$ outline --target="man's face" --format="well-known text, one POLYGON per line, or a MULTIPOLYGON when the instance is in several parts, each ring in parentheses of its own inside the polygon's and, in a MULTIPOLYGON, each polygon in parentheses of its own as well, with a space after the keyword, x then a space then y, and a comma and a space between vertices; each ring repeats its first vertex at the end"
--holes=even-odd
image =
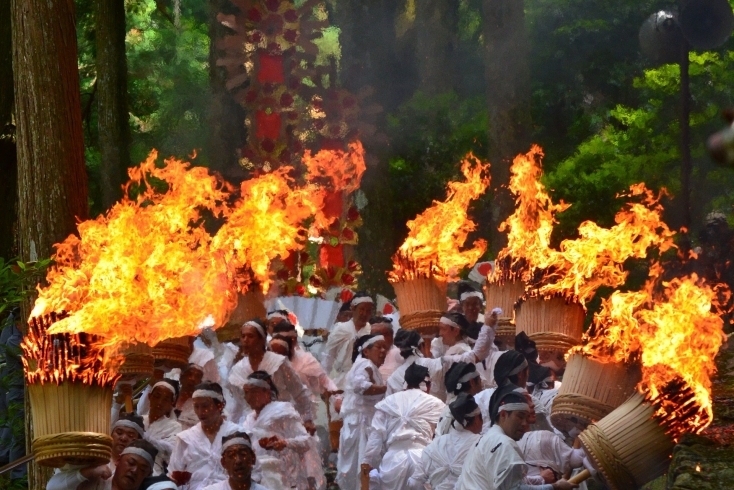
POLYGON ((519 410, 508 412, 501 412, 500 416, 505 422, 500 421, 500 424, 506 435, 516 441, 519 441, 529 429, 529 425, 528 421, 529 415, 529 411, 519 410))
POLYGON ((180 379, 181 383, 181 389, 184 391, 192 391, 194 387, 202 382, 203 376, 203 372, 198 369, 194 368, 190 368, 183 372, 180 379))
POLYGON ((387 345, 384 341, 380 340, 363 350, 363 356, 370 360, 378 367, 384 364, 387 352, 387 345))
POLYGON ((480 298, 476 297, 470 297, 463 301, 461 304, 463 312, 467 319, 472 322, 477 321, 478 316, 481 310, 482 302, 480 298))
POLYGON ((275 353, 283 356, 288 357, 288 349, 283 345, 277 342, 271 342, 270 346, 270 350, 275 353))
POLYGON ((137 490, 140 486, 143 480, 152 473, 152 469, 148 462, 143 457, 133 454, 125 454, 118 461, 113 479, 113 486, 120 490, 137 490))
POLYGON ((374 309, 374 305, 371 303, 361 303, 353 307, 353 319, 356 325, 365 325, 369 320, 372 316, 374 309))
POLYGON ((150 411, 149 415, 152 420, 157 420, 169 414, 173 408, 174 402, 174 394, 169 390, 160 386, 154 389, 153 389, 149 397, 150 405, 150 411))
POLYGON ((439 323, 439 334, 444 344, 450 346, 454 345, 457 341, 460 333, 459 329, 451 326, 444 323, 439 323))
POLYGON ((387 344, 388 348, 393 345, 394 341, 394 332, 391 324, 383 323, 371 325, 371 334, 378 335, 382 335, 385 339, 385 343, 387 344))
POLYGON ((255 456, 252 450, 243 445, 235 445, 228 448, 223 454, 221 460, 222 466, 231 480, 240 483, 250 482, 252 469, 255 463, 255 456))
POLYGON ((215 422, 221 415, 221 410, 219 405, 215 401, 215 400, 209 397, 200 397, 193 399, 194 410, 199 420, 204 424, 215 422))
POLYGON ((118 455, 134 441, 140 439, 139 433, 133 429, 128 427, 116 427, 111 434, 112 440, 112 445, 113 453, 118 455))
POLYGON ((253 327, 249 326, 243 326, 241 330, 241 341, 240 345, 242 350, 246 355, 255 350, 264 348, 264 341, 257 330, 253 327))
POLYGON ((248 405, 254 410, 259 411, 271 401, 272 395, 271 391, 261 387, 246 385, 244 387, 244 398, 248 405))

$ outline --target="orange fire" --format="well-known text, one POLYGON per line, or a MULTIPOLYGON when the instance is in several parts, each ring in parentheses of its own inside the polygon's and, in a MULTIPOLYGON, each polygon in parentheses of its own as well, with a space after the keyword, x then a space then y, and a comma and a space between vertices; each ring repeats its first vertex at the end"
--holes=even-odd
POLYGON ((330 190, 351 193, 358 189, 363 175, 366 169, 363 146, 359 140, 348 144, 348 151, 334 150, 322 150, 313 156, 308 149, 301 160, 307 169, 307 179, 312 182, 321 184, 330 190))
POLYGON ((660 267, 654 266, 650 280, 642 292, 615 292, 603 302, 601 312, 595 316, 594 325, 585 338, 585 345, 574 349, 604 362, 626 362, 638 359, 642 366, 643 378, 637 389, 652 400, 668 398, 669 402, 660 404, 658 416, 662 418, 674 410, 679 410, 682 403, 669 393, 664 393, 670 385, 681 382, 690 393, 695 409, 686 417, 676 421, 675 437, 687 431, 700 432, 712 421, 711 376, 715 371, 714 359, 723 341, 723 321, 717 312, 719 303, 717 290, 702 282, 695 274, 665 282, 659 281, 660 267))
POLYGON ((455 278, 462 269, 475 263, 485 251, 487 244, 485 240, 476 240, 471 249, 460 251, 469 233, 476 229, 475 223, 468 218, 467 211, 470 202, 481 196, 489 185, 488 164, 483 164, 470 153, 463 162, 461 170, 466 179, 466 182, 449 182, 447 200, 440 202, 434 201, 433 205, 407 224, 409 231, 408 237, 393 257, 393 270, 389 272, 388 278, 389 282, 399 282, 414 277, 426 277, 433 276, 445 279, 455 278))
POLYGON ((551 249, 550 243, 553 227, 556 222, 555 215, 567 209, 570 205, 563 202, 554 204, 540 181, 542 173, 541 165, 543 153, 539 146, 533 145, 528 153, 517 155, 512 164, 509 189, 516 197, 515 211, 500 225, 499 230, 507 232, 507 246, 499 252, 496 260, 497 268, 491 280, 497 282, 506 279, 518 279, 527 281, 535 267, 542 267, 548 260, 551 249))
POLYGON ((70 315, 51 326, 49 333, 86 333, 98 335, 108 347, 131 341, 153 345, 164 339, 196 334, 204 322, 222 325, 235 306, 235 294, 227 278, 224 258, 212 250, 210 236, 204 228, 202 212, 222 217, 226 212, 225 203, 228 193, 224 183, 200 167, 190 168, 189 164, 173 159, 166 160, 163 168, 156 167, 157 152, 153 151, 140 167, 129 169, 130 182, 125 187, 125 197, 103 216, 78 224, 78 235, 72 235, 56 247, 56 264, 47 275, 48 286, 41 288, 31 317, 65 311, 70 315), (137 192, 137 198, 127 197, 130 192, 137 192))
MULTIPOLYGON (((270 264, 277 257, 286 257, 290 251, 303 249, 309 232, 304 226, 304 222, 314 216, 318 216, 323 205, 324 194, 316 185, 309 185, 299 188, 292 188, 293 180, 288 175, 293 169, 289 167, 283 167, 272 172, 242 183, 241 188, 241 197, 235 205, 226 222, 213 238, 212 249, 224 255, 231 271, 246 269, 252 273, 252 278, 267 292, 271 284, 270 264)), ((240 277, 239 289, 244 292, 248 289, 247 278, 240 277)))
POLYGON ((99 347, 98 338, 85 334, 65 334, 47 335, 48 326, 57 320, 56 314, 50 316, 34 318, 29 324, 28 331, 21 342, 22 360, 26 380, 29 384, 60 383, 67 381, 99 386, 113 386, 119 378, 115 371, 107 368, 104 353, 99 347))
POLYGON ((542 150, 534 145, 528 154, 516 156, 511 169, 510 189, 516 196, 516 210, 500 227, 500 231, 508 231, 508 245, 497 255, 498 270, 490 280, 497 282, 509 279, 519 279, 529 284, 532 294, 544 297, 559 295, 583 305, 591 299, 600 286, 617 287, 626 281, 627 273, 621 266, 629 258, 644 258, 652 247, 663 251, 673 246, 672 233, 661 219, 662 209, 658 198, 642 184, 633 185, 626 196, 642 202, 631 202, 615 216, 616 225, 610 228, 603 228, 588 220, 579 226, 579 239, 564 240, 557 249, 551 247, 550 241, 556 214, 570 207, 564 203, 554 204, 540 181, 542 150))

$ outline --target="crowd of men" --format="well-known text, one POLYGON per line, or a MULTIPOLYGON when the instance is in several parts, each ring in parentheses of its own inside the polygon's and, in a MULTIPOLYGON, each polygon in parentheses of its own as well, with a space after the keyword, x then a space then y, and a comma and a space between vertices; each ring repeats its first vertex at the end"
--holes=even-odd
POLYGON ((158 369, 131 413, 124 410, 123 401, 131 395, 131 385, 119 384, 112 410, 112 458, 108 464, 95 467, 67 466, 57 470, 47 485, 47 490, 278 490, 282 489, 323 490, 328 486, 323 468, 336 465, 336 482, 341 490, 396 490, 571 489, 580 486, 567 480, 573 472, 591 468, 582 448, 573 448, 576 434, 557 431, 550 422, 550 409, 558 386, 555 370, 540 364, 535 344, 523 334, 517 336, 514 349, 507 350, 495 337, 499 309, 482 316, 483 294, 465 284, 440 321, 439 335, 430 340, 414 330, 396 329, 390 317, 374 316, 375 302, 368 294, 358 293, 343 308, 316 357, 306 347, 315 347, 296 327, 288 311, 271 311, 265 319, 254 319, 242 324, 239 345, 219 342, 210 331, 195 339, 189 365, 182 370, 158 369), (338 444, 331 448, 329 430, 339 430, 338 444))

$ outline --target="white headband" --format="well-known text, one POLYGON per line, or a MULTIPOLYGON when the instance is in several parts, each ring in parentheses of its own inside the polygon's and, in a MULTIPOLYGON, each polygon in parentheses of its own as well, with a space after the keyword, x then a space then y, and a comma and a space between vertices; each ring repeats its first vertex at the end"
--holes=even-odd
POLYGON ((530 411, 530 407, 528 403, 508 403, 500 405, 497 413, 504 411, 510 412, 513 411, 530 411))
POLYGON ((358 351, 361 352, 368 347, 374 344, 379 341, 383 341, 385 340, 384 336, 380 335, 377 335, 373 337, 366 341, 359 347, 358 351))
POLYGON ((528 367, 528 364, 527 359, 523 359, 523 362, 507 374, 507 377, 512 376, 517 374, 528 367))
POLYGON ((362 297, 358 297, 353 299, 351 303, 352 307, 363 303, 367 303, 374 304, 374 302, 372 298, 368 296, 364 296, 362 297))
POLYGON ((470 381, 470 380, 480 376, 479 372, 478 371, 474 371, 472 372, 467 374, 460 378, 457 383, 456 388, 457 390, 462 388, 463 384, 464 383, 470 381))
POLYGON ((168 390, 173 394, 175 400, 176 394, 175 389, 172 385, 167 382, 163 381, 160 381, 153 385, 153 390, 158 387, 163 387, 168 390))
POLYGON ((253 449, 251 443, 246 439, 242 437, 237 437, 227 441, 222 445, 221 452, 223 453, 229 448, 235 445, 241 445, 245 446, 251 450, 253 449))
POLYGON ((474 297, 475 297, 479 298, 483 300, 484 299, 482 293, 481 293, 477 291, 471 291, 463 293, 460 296, 460 301, 464 301, 469 298, 474 297))
POLYGON ((273 311, 273 312, 267 314, 267 319, 277 318, 286 319, 287 321, 288 317, 277 311, 273 311))
POLYGON ((145 459, 149 464, 152 469, 154 466, 154 460, 150 453, 143 449, 135 447, 127 447, 122 451, 121 455, 129 454, 133 454, 141 457, 145 459))
POLYGON ((244 322, 243 327, 251 327, 255 328, 262 337, 265 338, 267 337, 266 333, 263 327, 258 323, 254 321, 249 321, 245 323, 244 322))
POLYGON ((480 408, 477 406, 473 411, 464 415, 464 419, 461 423, 461 425, 465 427, 468 423, 467 418, 475 417, 476 416, 480 414, 481 412, 480 408))
POLYGON ((151 484, 153 485, 148 486, 146 490, 178 490, 179 488, 174 481, 163 481, 159 482, 151 484))
POLYGON ((192 398, 212 398, 221 402, 224 402, 224 399, 222 395, 212 390, 200 389, 194 391, 192 398))
POLYGON ((451 326, 455 328, 461 328, 460 326, 449 318, 444 316, 442 316, 439 321, 441 322, 439 323, 444 323, 451 326))
POLYGON ((112 427, 112 432, 118 427, 125 427, 134 429, 139 434, 141 438, 144 437, 144 428, 138 424, 129 420, 124 419, 120 419, 114 423, 112 427))
POLYGON ((286 341, 282 339, 272 339, 270 342, 271 345, 275 343, 283 346, 289 349, 290 351, 290 344, 286 341))
POLYGON ((253 378, 247 378, 243 384, 243 386, 250 386, 263 388, 269 390, 267 391, 272 391, 272 389, 271 385, 264 380, 253 378))

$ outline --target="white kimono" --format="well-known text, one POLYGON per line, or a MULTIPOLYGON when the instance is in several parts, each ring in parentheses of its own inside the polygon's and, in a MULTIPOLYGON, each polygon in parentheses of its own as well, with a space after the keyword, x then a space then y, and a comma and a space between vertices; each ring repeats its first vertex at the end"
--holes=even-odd
POLYGON ((409 389, 389 396, 376 405, 376 412, 373 418, 370 433, 362 462, 378 469, 375 475, 371 475, 371 489, 382 490, 401 490, 407 487, 409 477, 413 474, 414 468, 420 464, 423 449, 431 442, 436 424, 445 404, 436 398, 418 389, 409 389))
MULTIPOLYGON (((56 468, 53 475, 47 483, 46 490, 76 490, 79 485, 87 480, 81 475, 80 470, 88 466, 82 465, 67 465, 60 468, 56 468)), ((93 490, 111 490, 112 486, 112 476, 106 480, 99 480, 96 484, 93 490)), ((115 463, 111 462, 108 465, 113 476, 116 468, 115 463)))
POLYGON ((431 343, 431 353, 433 358, 437 358, 448 355, 457 355, 471 350, 471 346, 464 340, 461 340, 452 346, 445 346, 441 337, 435 337, 431 343))
POLYGON ((322 363, 327 374, 332 378, 339 389, 345 389, 346 379, 348 373, 352 365, 351 359, 352 355, 354 342, 356 338, 370 334, 371 330, 371 326, 367 323, 361 330, 357 331, 355 326, 353 320, 335 324, 329 334, 322 359, 322 363))
POLYGON ((391 375, 396 369, 402 365, 405 359, 401 356, 399 348, 394 345, 392 345, 388 351, 383 365, 378 368, 382 376, 383 380, 388 380, 391 375))
POLYGON ((467 344, 453 346, 446 355, 431 359, 415 356, 411 356, 405 360, 403 364, 395 370, 388 380, 388 389, 386 394, 390 395, 405 389, 405 371, 413 362, 428 368, 432 383, 430 393, 443 401, 447 399, 445 384, 445 374, 454 363, 461 362, 473 363, 475 359, 483 360, 498 348, 494 345, 495 329, 485 325, 481 330, 473 349, 469 349, 467 344))
MULTIPOLYGON (((229 480, 224 480, 226 481, 219 482, 215 484, 207 486, 202 490, 233 490, 229 483, 229 480)), ((251 482, 250 490, 270 490, 265 487, 255 482, 251 482)))
MULTIPOLYGON (((313 416, 309 392, 302 382, 299 376, 294 370, 288 359, 283 356, 267 350, 257 370, 266 371, 271 377, 278 391, 278 401, 292 402, 304 421, 313 421, 313 416)), ((241 421, 251 410, 244 399, 243 386, 248 376, 254 372, 247 355, 232 367, 228 377, 229 387, 235 399, 235 404, 230 410, 229 415, 232 421, 241 421)))
POLYGON ((263 478, 267 478, 265 473, 272 467, 267 464, 268 460, 277 460, 278 464, 272 466, 278 473, 287 488, 309 489, 308 477, 312 477, 315 481, 317 489, 325 488, 325 480, 318 452, 314 453, 311 441, 311 437, 305 429, 298 413, 289 402, 274 401, 265 406, 258 416, 254 411, 249 412, 243 424, 245 430, 251 437, 259 465, 263 473, 263 478), (286 441, 287 446, 283 451, 266 450, 258 443, 260 439, 274 436, 275 435, 286 441))
POLYGON ((144 438, 155 446, 158 450, 152 475, 157 476, 165 473, 168 464, 176 441, 176 435, 183 430, 181 425, 175 418, 163 417, 150 424, 148 415, 143 416, 145 431, 144 438))
POLYGON ((561 475, 573 467, 580 467, 583 463, 583 450, 575 451, 564 442, 558 435, 546 430, 528 431, 518 443, 525 461, 528 466, 527 471, 528 477, 540 477, 541 467, 550 467, 561 475))
POLYGON ((313 413, 316 414, 321 395, 326 391, 337 391, 337 386, 328 376, 324 369, 312 354, 297 347, 293 353, 291 363, 294 370, 300 378, 302 383, 309 389, 313 413))
POLYGON ((176 441, 168 467, 168 474, 178 471, 191 472, 191 481, 186 485, 180 490, 199 490, 204 487, 228 479, 227 475, 221 464, 221 444, 222 437, 237 431, 243 431, 240 426, 225 419, 211 443, 203 431, 200 423, 189 429, 179 433, 176 437, 176 441))
POLYGON ((192 353, 189 358, 189 363, 193 363, 203 368, 203 376, 202 380, 205 381, 220 383, 220 376, 217 364, 217 346, 214 345, 210 347, 205 344, 198 336, 194 341, 192 353))
MULTIPOLYGON (((495 424, 481 438, 474 450, 470 451, 456 486, 456 490, 518 490, 524 483, 527 467, 518 444, 504 433, 500 426, 495 424)), ((536 487, 543 490, 552 489, 552 485, 543 485, 536 487)))
POLYGON ((504 352, 505 351, 493 350, 485 361, 476 363, 476 368, 482 378, 483 388, 485 389, 497 387, 494 377, 494 367, 497 361, 504 352))
POLYGON ((373 384, 385 385, 378 368, 371 360, 359 356, 356 360, 346 377, 346 388, 341 413, 344 425, 341 430, 338 456, 336 481, 341 489, 357 489, 359 484, 360 462, 363 458, 369 431, 375 411, 375 405, 384 398, 385 394, 369 395, 362 394, 373 384), (372 373, 371 379, 368 370, 372 373))
POLYGON ((467 430, 456 422, 446 435, 437 437, 423 450, 421 462, 416 468, 409 481, 409 490, 423 490, 426 483, 434 490, 453 490, 459 477, 468 454, 475 447, 481 436, 467 430))

